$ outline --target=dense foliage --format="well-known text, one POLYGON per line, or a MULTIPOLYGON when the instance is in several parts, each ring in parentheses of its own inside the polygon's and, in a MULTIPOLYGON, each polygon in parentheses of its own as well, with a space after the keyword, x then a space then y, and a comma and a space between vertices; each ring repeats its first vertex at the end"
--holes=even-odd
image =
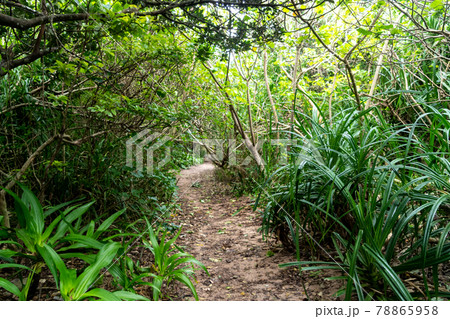
MULTIPOLYGON (((199 145, 232 181, 237 194, 248 193, 258 196, 254 208, 262 218, 261 232, 264 237, 275 236, 294 252, 298 261, 280 266, 296 266, 302 271, 330 268, 342 271, 343 290, 346 299, 427 300, 449 298, 448 278, 443 277, 450 258, 449 223, 450 201, 450 80, 448 1, 219 1, 36 1, 0 1, 0 223, 0 275, 0 286, 21 300, 32 299, 42 271, 50 271, 62 299, 145 300, 139 287, 150 286, 152 299, 168 298, 165 290, 172 280, 186 285, 197 299, 193 278, 195 267, 206 268, 174 243, 179 233, 171 218, 178 210, 175 173, 195 162, 194 149, 199 145), (154 154, 158 162, 170 153, 170 161, 148 173, 126 154, 127 140, 143 131, 167 138, 154 154), (149 250, 155 260, 151 268, 144 266, 126 254, 135 244, 149 250), (108 273, 114 289, 99 288, 99 279, 108 273), (413 286, 406 278, 418 277, 413 286)), ((146 150, 158 144, 157 138, 146 145, 146 150)))

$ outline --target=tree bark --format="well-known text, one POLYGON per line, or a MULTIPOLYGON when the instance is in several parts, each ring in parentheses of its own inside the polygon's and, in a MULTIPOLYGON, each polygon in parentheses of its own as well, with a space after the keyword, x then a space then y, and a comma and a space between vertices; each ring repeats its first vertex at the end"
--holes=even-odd
POLYGON ((371 97, 372 97, 376 87, 378 81, 379 75, 385 54, 387 50, 389 41, 385 40, 381 53, 377 61, 377 65, 375 73, 372 82, 370 90, 368 99, 366 102, 365 106, 365 110, 369 109, 371 105, 371 97))
POLYGON ((67 14, 49 15, 44 15, 40 16, 30 19, 26 19, 18 18, 0 13, 0 26, 5 26, 10 27, 14 29, 25 30, 44 24, 60 22, 80 21, 88 19, 90 15, 87 13, 67 14))
POLYGON ((271 93, 268 76, 267 67, 268 58, 266 49, 265 51, 264 49, 264 64, 263 62, 264 76, 265 84, 269 100, 271 105, 272 111, 274 118, 274 124, 277 129, 276 134, 276 138, 279 139, 278 121, 278 117, 276 107, 271 93))
POLYGON ((9 72, 8 71, 13 69, 19 66, 29 64, 42 57, 48 54, 59 50, 61 48, 57 47, 53 47, 53 48, 41 50, 34 52, 23 58, 15 60, 11 60, 9 61, 7 60, 1 63, 0 64, 0 77, 5 75, 9 72))

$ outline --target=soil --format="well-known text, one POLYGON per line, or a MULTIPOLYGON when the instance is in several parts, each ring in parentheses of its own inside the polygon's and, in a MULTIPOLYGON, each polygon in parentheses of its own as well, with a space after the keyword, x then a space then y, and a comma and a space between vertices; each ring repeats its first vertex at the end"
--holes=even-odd
MULTIPOLYGON (((299 273, 297 267, 279 268, 279 264, 295 261, 293 253, 284 249, 281 244, 272 239, 264 241, 258 230, 261 225, 259 214, 252 209, 252 200, 245 196, 237 198, 232 195, 228 184, 219 182, 215 177, 213 164, 206 163, 181 171, 178 182, 182 213, 175 218, 178 222, 182 221, 182 233, 176 243, 181 246, 207 267, 209 276, 203 271, 196 272, 197 280, 196 288, 200 300, 211 300, 215 301, 232 300, 342 300, 334 295, 342 286, 342 281, 326 280, 327 277, 342 275, 338 272, 327 271, 299 273)), ((193 296, 187 288, 177 285, 175 300, 192 300, 193 296)))

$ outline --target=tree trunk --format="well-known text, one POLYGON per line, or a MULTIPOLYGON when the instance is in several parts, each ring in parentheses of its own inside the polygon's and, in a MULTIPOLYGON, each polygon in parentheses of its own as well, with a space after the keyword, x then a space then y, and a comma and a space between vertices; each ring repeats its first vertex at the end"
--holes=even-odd
POLYGON ((262 172, 264 172, 265 165, 263 160, 258 151, 256 145, 254 145, 247 135, 244 130, 241 122, 238 116, 237 112, 232 103, 231 97, 229 95, 223 87, 219 82, 209 67, 203 64, 210 74, 217 86, 223 93, 228 102, 228 106, 233 120, 234 126, 241 136, 244 142, 244 144, 252 156, 262 172))
POLYGON ((263 65, 264 72, 264 76, 265 84, 269 100, 271 105, 272 111, 274 118, 274 125, 277 129, 276 136, 277 139, 279 139, 278 122, 278 117, 274 101, 271 93, 268 76, 267 69, 267 65, 268 59, 267 52, 268 51, 264 50, 264 67, 263 65))
POLYGON ((3 226, 7 228, 10 228, 9 214, 8 213, 6 205, 5 191, 3 190, 1 191, 0 192, 0 213, 3 217, 3 226))

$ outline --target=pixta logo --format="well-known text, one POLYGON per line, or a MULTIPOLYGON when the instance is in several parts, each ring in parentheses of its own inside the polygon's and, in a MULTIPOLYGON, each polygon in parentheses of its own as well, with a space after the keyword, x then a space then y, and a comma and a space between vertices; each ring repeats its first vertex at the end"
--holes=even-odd
POLYGON ((170 148, 166 148, 165 153, 165 157, 160 161, 154 164, 154 152, 165 144, 170 138, 159 133, 150 134, 150 130, 145 129, 126 141, 126 166, 133 167, 134 159, 136 164, 136 171, 142 173, 144 170, 144 164, 146 169, 147 174, 153 174, 153 169, 162 167, 170 161, 170 148), (144 152, 146 156, 144 162, 144 152))
MULTIPOLYGON (((196 139, 192 142, 191 153, 194 165, 202 158, 208 157, 214 161, 222 161, 224 158, 229 166, 241 165, 245 166, 250 164, 255 152, 259 154, 263 154, 263 148, 265 144, 270 145, 271 149, 277 148, 277 160, 280 164, 284 165, 288 163, 289 153, 289 147, 297 146, 297 141, 290 139, 277 139, 267 140, 261 139, 253 146, 250 141, 241 141, 233 139, 196 139), (248 144, 253 147, 253 152, 248 149, 248 144), (241 152, 238 159, 237 153, 239 148, 241 152), (205 157, 204 153, 209 154, 205 157)), ((161 156, 161 151, 155 157, 155 152, 171 139, 170 137, 161 133, 152 133, 147 129, 138 133, 126 141, 126 166, 135 168, 137 172, 142 173, 153 174, 154 169, 160 169, 170 161, 171 157, 171 150, 169 146, 165 147, 164 159, 160 160, 161 156), (159 159, 155 164, 156 158, 159 159)), ((313 146, 304 148, 296 160, 304 161, 318 153, 313 146)), ((260 158, 263 163, 264 159, 260 158)))

